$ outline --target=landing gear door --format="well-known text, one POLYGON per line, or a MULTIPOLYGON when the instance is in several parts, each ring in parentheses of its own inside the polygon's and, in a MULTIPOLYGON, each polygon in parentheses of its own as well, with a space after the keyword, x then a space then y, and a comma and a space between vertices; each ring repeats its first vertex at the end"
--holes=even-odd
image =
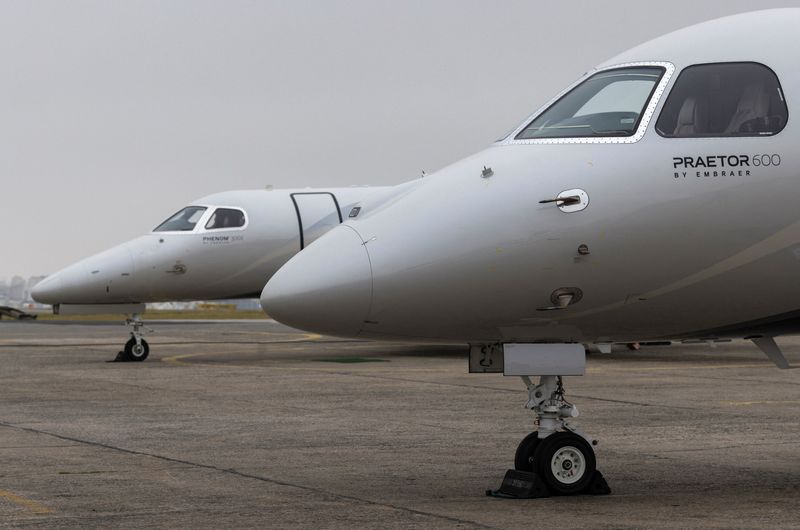
POLYGON ((341 212, 337 201, 333 193, 323 192, 311 192, 307 193, 295 193, 291 195, 297 214, 300 233, 300 244, 301 250, 306 247, 312 242, 342 222, 341 212))

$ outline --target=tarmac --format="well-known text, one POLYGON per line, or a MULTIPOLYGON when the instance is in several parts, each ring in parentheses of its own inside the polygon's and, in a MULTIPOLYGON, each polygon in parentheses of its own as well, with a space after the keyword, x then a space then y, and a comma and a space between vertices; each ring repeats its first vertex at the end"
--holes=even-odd
MULTIPOLYGON (((800 528, 800 419, 800 370, 777 370, 750 342, 680 345, 590 355, 587 376, 565 378, 567 398, 580 408, 579 427, 598 440, 597 463, 613 490, 612 495, 513 500, 485 497, 485 490, 498 487, 520 440, 535 427, 521 380, 496 374, 468 374, 465 347, 348 341, 306 334, 269 321, 153 323, 150 358, 142 363, 111 363, 128 333, 124 326, 112 323, 0 322, 0 526, 16 528, 637 528, 800 528)), ((791 363, 800 366, 800 339, 783 338, 791 363)))

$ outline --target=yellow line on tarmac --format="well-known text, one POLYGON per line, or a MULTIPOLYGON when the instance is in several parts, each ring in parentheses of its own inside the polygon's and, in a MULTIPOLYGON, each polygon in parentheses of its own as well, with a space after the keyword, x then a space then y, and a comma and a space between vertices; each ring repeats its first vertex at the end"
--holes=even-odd
POLYGON ((628 372, 643 372, 676 371, 689 369, 708 370, 733 369, 742 368, 770 368, 774 366, 770 363, 766 362, 756 362, 745 364, 727 364, 695 363, 688 362, 667 366, 641 366, 637 367, 619 366, 600 366, 587 368, 588 373, 628 372))
MULTIPOLYGON (((162 358, 161 361, 168 364, 179 366, 190 366, 195 363, 184 362, 185 359, 206 355, 209 353, 192 353, 188 354, 183 354, 162 358)), ((276 344, 281 343, 288 343, 308 341, 312 341, 322 338, 322 335, 311 333, 308 333, 301 335, 297 338, 278 341, 276 344)))
POLYGON ((20 496, 6 490, 0 490, 0 498, 5 499, 34 513, 39 514, 46 514, 54 512, 51 508, 32 500, 20 496))
POLYGON ((723 401, 719 403, 729 406, 744 406, 761 405, 784 404, 796 404, 800 403, 800 400, 765 400, 761 401, 723 401))

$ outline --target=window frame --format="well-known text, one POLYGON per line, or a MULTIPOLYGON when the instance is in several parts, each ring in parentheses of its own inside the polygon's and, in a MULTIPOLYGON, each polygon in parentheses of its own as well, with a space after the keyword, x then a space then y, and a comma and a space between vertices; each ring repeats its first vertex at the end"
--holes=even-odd
POLYGON ((779 135, 786 127, 789 121, 789 107, 786 101, 786 95, 781 83, 780 78, 775 71, 769 66, 763 63, 756 61, 719 61, 717 62, 698 63, 689 65, 681 69, 664 101, 664 103, 655 122, 654 127, 657 134, 662 138, 673 140, 676 139, 715 139, 748 138, 770 138, 779 135), (661 117, 673 91, 678 84, 682 75, 688 70, 692 68, 707 66, 726 65, 742 65, 747 64, 756 65, 764 68, 774 76, 784 106, 786 111, 786 119, 781 128, 777 132, 769 134, 763 134, 759 133, 753 134, 724 135, 724 133, 699 135, 671 136, 662 134, 658 129, 657 124, 661 117))
POLYGON ((515 129, 503 139, 495 143, 501 145, 560 144, 628 144, 638 142, 643 137, 659 103, 675 71, 675 66, 671 62, 661 61, 644 61, 611 65, 591 70, 552 99, 527 118, 515 129), (566 137, 546 138, 517 139, 517 136, 542 114, 579 86, 590 78, 605 71, 640 67, 660 67, 664 69, 661 77, 651 93, 648 101, 639 117, 638 123, 634 133, 627 136, 566 137))

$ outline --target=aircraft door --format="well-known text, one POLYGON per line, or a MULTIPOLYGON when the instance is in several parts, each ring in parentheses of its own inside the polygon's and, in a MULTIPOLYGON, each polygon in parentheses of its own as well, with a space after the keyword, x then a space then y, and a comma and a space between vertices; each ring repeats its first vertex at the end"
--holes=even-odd
POLYGON ((342 222, 341 212, 335 196, 328 192, 311 192, 307 193, 295 193, 291 195, 297 214, 300 233, 300 242, 301 250, 328 231, 342 222))

